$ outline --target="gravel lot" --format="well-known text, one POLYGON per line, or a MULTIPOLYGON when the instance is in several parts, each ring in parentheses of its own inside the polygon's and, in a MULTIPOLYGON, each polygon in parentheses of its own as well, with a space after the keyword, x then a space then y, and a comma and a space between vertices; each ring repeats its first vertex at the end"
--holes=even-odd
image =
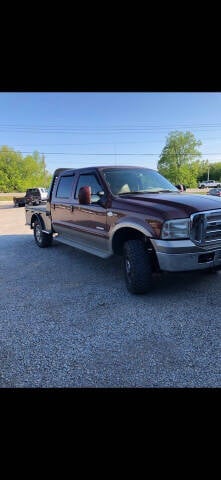
POLYGON ((221 273, 212 274, 204 273, 166 274, 154 277, 154 287, 150 294, 143 296, 135 296, 128 293, 125 286, 119 258, 104 260, 55 242, 51 248, 41 249, 36 246, 32 231, 25 224, 24 208, 13 208, 12 204, 0 203, 0 365, 0 387, 39 387, 43 388, 62 387, 221 387, 220 329, 221 307, 221 273))

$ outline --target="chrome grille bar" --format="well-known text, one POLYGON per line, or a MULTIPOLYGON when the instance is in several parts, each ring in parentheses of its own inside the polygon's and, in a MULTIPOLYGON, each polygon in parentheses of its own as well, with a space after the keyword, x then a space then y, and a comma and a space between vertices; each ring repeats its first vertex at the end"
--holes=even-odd
POLYGON ((190 237, 193 242, 198 245, 202 246, 206 246, 213 243, 221 244, 221 208, 220 210, 206 211, 192 214, 190 218, 191 222, 191 232, 190 237))

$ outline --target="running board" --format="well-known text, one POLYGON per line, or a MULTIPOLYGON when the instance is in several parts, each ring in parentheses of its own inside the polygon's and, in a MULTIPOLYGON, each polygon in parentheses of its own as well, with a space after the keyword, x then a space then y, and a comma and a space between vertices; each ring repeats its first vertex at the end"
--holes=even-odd
POLYGON ((87 245, 83 245, 75 241, 68 237, 62 236, 58 234, 58 235, 53 237, 53 240, 58 241, 56 242, 62 243, 75 248, 85 251, 88 253, 95 255, 101 258, 108 258, 113 255, 112 254, 108 252, 105 252, 96 248, 90 247, 87 245))

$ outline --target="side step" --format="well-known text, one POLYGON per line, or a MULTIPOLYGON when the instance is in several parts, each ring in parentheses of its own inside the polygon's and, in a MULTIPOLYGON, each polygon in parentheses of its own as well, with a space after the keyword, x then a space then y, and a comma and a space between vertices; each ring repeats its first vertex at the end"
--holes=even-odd
POLYGON ((95 255, 101 258, 108 258, 113 255, 112 254, 108 252, 105 252, 99 249, 91 247, 87 245, 83 245, 77 242, 72 240, 70 237, 66 237, 60 234, 57 234, 57 236, 55 236, 54 235, 53 240, 70 246, 87 252, 88 253, 95 255))

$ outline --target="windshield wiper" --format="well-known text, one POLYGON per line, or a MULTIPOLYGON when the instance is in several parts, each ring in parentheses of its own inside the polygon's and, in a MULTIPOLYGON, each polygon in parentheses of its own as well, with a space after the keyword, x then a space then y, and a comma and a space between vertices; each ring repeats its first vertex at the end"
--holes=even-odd
POLYGON ((149 193, 176 193, 178 192, 174 190, 164 189, 158 189, 160 190, 156 190, 149 193))
POLYGON ((135 194, 152 193, 146 190, 141 190, 143 191, 134 191, 126 192, 118 193, 118 195, 122 195, 135 194))
POLYGON ((122 195, 139 194, 147 194, 164 193, 177 193, 177 191, 166 189, 153 190, 155 189, 151 190, 142 190, 138 191, 124 192, 118 194, 118 195, 122 195))

